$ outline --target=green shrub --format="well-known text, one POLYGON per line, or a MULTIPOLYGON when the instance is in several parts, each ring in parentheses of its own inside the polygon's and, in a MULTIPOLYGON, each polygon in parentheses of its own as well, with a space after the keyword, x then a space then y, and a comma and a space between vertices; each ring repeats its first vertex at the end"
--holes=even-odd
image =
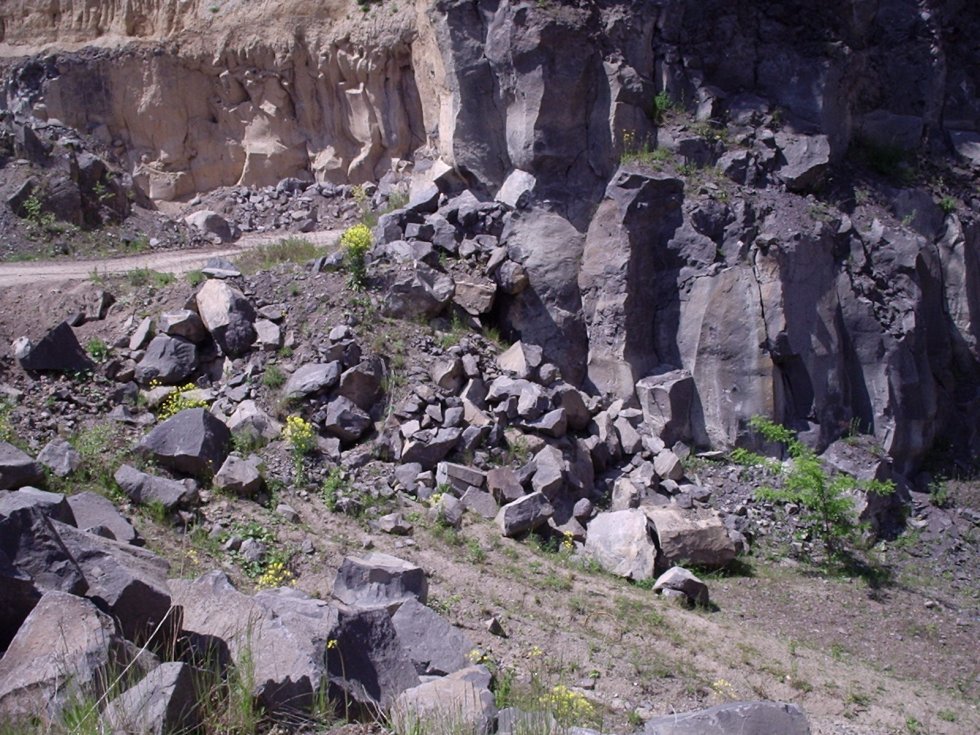
POLYGON ((794 503, 800 505, 800 519, 803 526, 822 542, 831 557, 839 557, 849 545, 856 542, 862 529, 858 522, 854 500, 849 494, 857 490, 879 494, 890 494, 894 489, 893 484, 876 481, 862 481, 844 474, 828 475, 816 453, 800 441, 792 431, 765 418, 756 416, 748 424, 768 441, 786 445, 791 461, 782 471, 782 487, 762 487, 756 492, 757 499, 775 502, 794 503))
POLYGON ((102 362, 109 356, 109 347, 101 338, 91 338, 86 345, 86 350, 90 357, 97 362, 102 362))
POLYGON ((367 269, 366 256, 372 244, 372 237, 370 229, 364 224, 358 224, 347 229, 343 234, 340 241, 343 252, 344 265, 348 273, 348 285, 355 290, 362 290, 366 284, 367 269))

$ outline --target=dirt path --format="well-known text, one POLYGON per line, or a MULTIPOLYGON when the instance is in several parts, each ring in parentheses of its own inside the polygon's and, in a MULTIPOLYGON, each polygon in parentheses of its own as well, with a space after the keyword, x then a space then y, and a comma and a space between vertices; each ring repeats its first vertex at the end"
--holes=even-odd
MULTIPOLYGON (((288 235, 284 233, 264 234, 244 236, 232 245, 213 248, 154 252, 131 256, 86 260, 69 260, 65 259, 9 263, 0 263, 0 287, 56 281, 89 279, 93 274, 119 274, 142 268, 179 275, 203 267, 210 258, 217 257, 233 258, 248 250, 278 241, 288 235)), ((342 232, 339 228, 306 233, 301 236, 318 246, 330 246, 336 244, 342 232)))

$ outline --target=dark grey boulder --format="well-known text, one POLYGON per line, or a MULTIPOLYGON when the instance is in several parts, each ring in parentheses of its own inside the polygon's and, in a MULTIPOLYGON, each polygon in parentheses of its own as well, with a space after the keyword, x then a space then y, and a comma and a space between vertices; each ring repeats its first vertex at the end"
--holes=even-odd
POLYGON ((657 578, 653 588, 654 592, 665 594, 672 591, 682 595, 691 604, 705 606, 710 602, 708 586, 686 568, 676 566, 671 568, 657 578))
POLYGON ((415 600, 411 599, 404 602, 392 616, 392 620, 399 639, 421 675, 446 675, 467 667, 470 663, 468 657, 475 645, 458 629, 453 626, 432 609, 415 600))
POLYGON ((644 735, 776 735, 809 735, 810 729, 804 713, 798 705, 776 702, 756 701, 752 702, 732 702, 702 710, 657 717, 646 722, 643 731, 644 735))
POLYGON ((425 430, 419 431, 406 441, 403 447, 400 459, 401 463, 418 463, 425 469, 431 469, 440 461, 449 454, 456 445, 463 431, 458 428, 443 428, 435 430, 425 430))
POLYGON ((24 486, 43 483, 44 475, 41 466, 28 455, 15 446, 7 442, 0 441, 0 490, 13 489, 24 486))
POLYGON ((393 610, 407 600, 416 600, 423 603, 427 600, 428 583, 424 571, 419 567, 396 557, 381 553, 370 553, 363 557, 346 556, 336 574, 332 593, 335 598, 351 607, 368 608, 384 607, 393 610))
POLYGON ((190 309, 184 309, 179 311, 164 313, 158 318, 160 331, 173 337, 181 337, 195 343, 200 343, 209 336, 207 330, 198 314, 190 309))
POLYGON ((35 584, 31 575, 15 567, 4 551, 0 551, 0 657, 7 648, 17 631, 40 599, 43 593, 35 584))
POLYGON ((367 610, 363 609, 350 610, 341 608, 337 625, 330 636, 337 646, 328 651, 327 665, 332 691, 342 699, 349 698, 373 710, 387 710, 402 692, 418 685, 420 681, 414 665, 403 647, 387 612, 382 609, 367 610))
POLYGON ((63 372, 85 372, 94 368, 94 364, 80 344, 72 329, 67 322, 62 322, 50 330, 36 343, 22 343, 16 351, 18 362, 24 370, 63 372))
POLYGON ((104 532, 98 535, 105 535, 121 543, 139 545, 141 540, 133 525, 121 514, 114 503, 103 496, 89 490, 66 497, 75 519, 75 524, 80 530, 100 529, 104 532))
POLYGON ((143 679, 109 702, 102 714, 102 722, 111 733, 123 732, 129 735, 171 735, 176 733, 195 732, 201 723, 201 712, 191 666, 180 662, 166 662, 150 671, 143 679))
POLYGON ((441 313, 451 301, 455 292, 455 285, 452 277, 420 262, 415 262, 412 270, 396 281, 389 290, 383 305, 383 310, 386 315, 402 319, 431 318, 441 313))
POLYGON ((2 495, 10 495, 10 501, 3 506, 7 508, 34 506, 48 518, 72 525, 77 523, 67 498, 64 494, 46 491, 30 486, 25 486, 12 493, 0 491, 2 495))
POLYGON ((220 280, 208 280, 196 294, 197 310, 204 324, 224 353, 233 357, 239 356, 247 352, 255 341, 257 336, 254 326, 256 315, 253 307, 241 291, 220 280))
POLYGON ((165 385, 175 385, 187 379, 195 370, 197 363, 197 349, 194 343, 181 337, 174 337, 163 334, 159 334, 150 341, 144 356, 136 366, 135 377, 140 384, 147 385, 153 380, 165 385))
POLYGON ((82 461, 81 455, 65 440, 56 438, 50 441, 38 454, 37 461, 58 477, 66 477, 79 468, 82 461))
POLYGON ((244 458, 233 452, 227 458, 213 479, 213 485, 216 489, 243 497, 252 497, 260 491, 263 485, 263 478, 260 470, 261 460, 258 456, 254 455, 244 458))
POLYGON ((554 509, 542 492, 535 492, 520 498, 501 507, 496 517, 496 521, 502 535, 509 537, 517 536, 532 530, 544 524, 554 513, 554 509))
POLYGON ((213 476, 227 456, 230 439, 230 432, 223 422, 203 408, 191 408, 179 412, 157 426, 139 442, 138 449, 163 466, 178 472, 203 478, 213 476))
POLYGON ((345 397, 363 411, 369 412, 381 396, 382 377, 384 373, 383 365, 378 359, 365 360, 345 371, 340 378, 340 383, 337 391, 338 395, 345 397))
POLYGON ((155 632, 163 634, 171 632, 165 625, 157 631, 158 624, 165 623, 170 613, 171 596, 166 581, 169 563, 152 552, 81 531, 71 526, 54 522, 54 527, 68 551, 80 567, 87 584, 85 595, 117 621, 123 634, 127 639, 139 644, 146 643, 155 632))
POLYGON ((341 371, 341 363, 337 361, 326 363, 309 363, 301 366, 289 377, 283 389, 283 395, 288 399, 298 399, 333 388, 339 382, 341 371))
POLYGON ((114 475, 114 480, 132 501, 141 505, 155 504, 161 506, 165 511, 170 512, 182 507, 186 508, 191 506, 197 497, 196 492, 183 482, 144 473, 129 465, 121 465, 114 475))
POLYGON ((350 400, 342 396, 336 396, 326 405, 322 425, 326 433, 337 438, 346 443, 356 442, 372 425, 371 417, 350 400))
POLYGON ((40 590, 52 589, 83 595, 87 587, 84 576, 47 516, 47 508, 25 494, 16 493, 0 493, 0 550, 14 568, 28 575, 40 590))

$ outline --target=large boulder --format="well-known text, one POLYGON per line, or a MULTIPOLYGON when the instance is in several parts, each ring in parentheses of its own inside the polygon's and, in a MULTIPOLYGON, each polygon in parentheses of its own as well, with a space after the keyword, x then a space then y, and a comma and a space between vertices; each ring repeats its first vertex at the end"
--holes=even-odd
POLYGON ((645 723, 643 735, 776 735, 810 735, 810 729, 805 715, 799 706, 780 702, 755 701, 751 702, 732 702, 702 710, 674 714, 653 718, 645 723))
POLYGON ((203 408, 190 408, 179 412, 157 426, 139 442, 138 449, 163 466, 178 472, 202 478, 209 478, 217 471, 226 458, 231 435, 224 423, 203 408))
POLYGON ((419 567, 396 557, 381 553, 371 553, 364 557, 346 556, 336 574, 332 593, 335 598, 352 607, 369 608, 383 607, 393 611, 405 601, 414 600, 423 603, 427 600, 428 583, 424 571, 419 567))
POLYGON ((401 452, 400 460, 402 464, 413 463, 418 463, 425 469, 430 469, 445 457, 456 445, 462 434, 462 429, 445 427, 438 429, 427 429, 416 432, 405 442, 401 452))
POLYGON ((187 379, 195 370, 197 363, 197 349, 194 343, 182 337, 173 337, 160 333, 150 341, 145 354, 136 367, 135 377, 140 384, 147 385, 154 381, 166 385, 175 385, 187 379))
POLYGON ((597 561, 602 568, 615 575, 638 581, 653 579, 657 557, 657 551, 648 519, 640 509, 627 509, 597 514, 588 525, 584 553, 597 561))
POLYGON ((202 234, 211 236, 221 243, 230 242, 238 238, 238 228, 231 224, 220 214, 211 210, 204 209, 195 212, 185 217, 185 222, 202 234))
POLYGON ((827 135, 804 135, 781 131, 776 134, 775 142, 784 160, 776 173, 790 191, 801 192, 813 190, 823 182, 831 162, 831 147, 827 135))
POLYGON ((253 687, 252 694, 261 705, 274 712, 284 710, 307 711, 323 680, 326 640, 334 637, 332 632, 336 624, 336 611, 321 600, 304 606, 305 625, 295 624, 296 615, 278 614, 275 605, 262 603, 238 591, 223 572, 213 571, 195 580, 169 580, 174 604, 182 606, 184 615, 183 631, 204 641, 221 642, 234 664, 247 669, 253 687), (321 627, 317 639, 311 637, 309 628, 312 624, 321 627))
POLYGON ((487 735, 491 732, 497 713, 493 693, 485 686, 470 679, 464 672, 460 674, 430 681, 405 691, 396 699, 392 707, 390 716, 397 732, 417 732, 438 735, 461 732, 477 735, 487 735))
POLYGON ((20 628, 0 662, 0 709, 5 719, 14 722, 36 718, 41 722, 57 721, 66 707, 81 699, 96 699, 104 693, 106 685, 130 662, 129 649, 109 616, 103 613, 90 601, 59 591, 49 591, 42 598, 20 628))
POLYGON ((264 483, 261 470, 262 459, 254 454, 244 458, 236 453, 230 453, 213 479, 213 485, 216 489, 242 497, 253 497, 260 491, 264 483))
POLYGON ((336 386, 340 378, 342 368, 339 360, 328 363, 310 363, 302 365, 289 377, 283 388, 283 394, 286 399, 293 400, 302 399, 309 395, 328 390, 336 386))
POLYGON ((645 507, 643 511, 652 523, 660 554, 658 562, 664 566, 686 563, 710 569, 722 568, 735 559, 736 550, 720 516, 715 511, 706 509, 683 510, 671 507, 645 507))
POLYGON ((47 443, 38 455, 37 461, 57 477, 66 477, 79 468, 82 462, 82 457, 66 440, 56 438, 47 443))
POLYGON ((52 517, 72 521, 72 512, 62 496, 26 488, 17 492, 0 491, 0 651, 4 650, 19 628, 46 590, 52 589, 83 595, 87 586, 84 576, 52 525, 52 517))
POLYGON ((42 484, 44 480, 44 474, 41 466, 28 455, 14 445, 4 441, 0 441, 0 490, 14 489, 30 485, 42 484))
POLYGON ((371 427, 373 423, 370 416, 353 402, 342 395, 337 395, 324 407, 322 424, 324 431, 346 443, 356 442, 371 427))
POLYGON ((518 536, 533 530, 546 523, 554 513, 554 509, 546 496, 542 492, 538 491, 519 498, 502 506, 498 512, 495 520, 503 536, 510 537, 518 536))
POLYGON ((84 372, 92 369, 94 364, 80 344, 72 329, 66 322, 62 322, 48 331, 38 342, 34 343, 23 337, 15 343, 15 355, 23 370, 62 372, 84 372))
MULTIPOLYGON (((150 551, 94 535, 55 521, 53 525, 64 545, 83 573, 87 586, 85 595, 116 620, 122 633, 128 640, 141 644, 149 640, 171 613, 171 599, 166 580, 169 563, 150 551)), ((172 618, 169 629, 165 624, 159 628, 163 635, 171 632, 174 622, 172 618)))
POLYGON ((414 599, 404 601, 391 618, 399 639, 421 675, 447 675, 469 666, 468 656, 474 648, 473 644, 461 631, 450 624, 433 610, 414 599))
POLYGON ((332 692, 339 692, 344 700, 351 699, 366 706, 369 711, 388 710, 400 693, 419 684, 419 679, 414 665, 401 644, 388 612, 383 609, 347 609, 341 608, 336 628, 331 632, 331 639, 336 641, 336 647, 328 651, 327 664, 332 692))
POLYGON ((254 326, 256 315, 254 309, 243 293, 226 282, 218 280, 208 280, 196 294, 197 310, 205 326, 225 354, 232 356, 238 356, 246 353, 255 341, 257 335, 254 326))
POLYGON ((390 288, 384 300, 383 309, 386 315, 402 319, 431 318, 441 313, 451 301, 455 293, 455 284, 451 276, 435 269, 419 261, 412 264, 412 270, 397 280, 390 288))
POLYGON ((168 513, 180 508, 189 508, 197 497, 196 491, 183 482, 144 473, 129 465, 120 466, 114 474, 114 480, 128 497, 134 502, 140 505, 156 505, 168 513))

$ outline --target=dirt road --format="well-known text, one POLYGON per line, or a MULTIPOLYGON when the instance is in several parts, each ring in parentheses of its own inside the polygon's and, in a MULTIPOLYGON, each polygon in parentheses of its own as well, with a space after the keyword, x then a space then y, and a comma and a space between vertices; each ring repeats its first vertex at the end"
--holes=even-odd
MULTIPOLYGON (((275 234, 259 234, 245 236, 232 245, 203 249, 150 252, 139 255, 87 260, 71 260, 65 259, 9 263, 0 263, 0 287, 45 282, 88 279, 94 274, 119 274, 142 268, 179 275, 203 267, 210 258, 221 257, 232 259, 248 250, 278 241, 289 234, 280 232, 275 234)), ((318 246, 335 246, 343 230, 332 229, 306 233, 300 236, 318 246)))

